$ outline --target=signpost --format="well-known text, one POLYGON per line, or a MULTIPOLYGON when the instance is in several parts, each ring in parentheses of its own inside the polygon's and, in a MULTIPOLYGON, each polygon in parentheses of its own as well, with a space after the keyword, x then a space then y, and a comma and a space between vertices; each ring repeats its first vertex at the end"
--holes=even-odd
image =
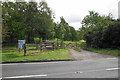
POLYGON ((20 49, 24 49, 24 56, 26 56, 26 49, 25 40, 18 40, 18 45, 19 51, 20 53, 20 49))
POLYGON ((23 44, 25 44, 25 40, 18 40, 18 47, 19 49, 23 49, 23 44))

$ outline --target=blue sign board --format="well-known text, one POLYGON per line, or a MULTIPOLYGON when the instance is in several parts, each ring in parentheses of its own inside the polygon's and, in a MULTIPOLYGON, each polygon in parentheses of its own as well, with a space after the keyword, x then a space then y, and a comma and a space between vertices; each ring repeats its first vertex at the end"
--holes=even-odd
POLYGON ((23 44, 25 44, 25 40, 18 40, 18 48, 23 49, 23 44))

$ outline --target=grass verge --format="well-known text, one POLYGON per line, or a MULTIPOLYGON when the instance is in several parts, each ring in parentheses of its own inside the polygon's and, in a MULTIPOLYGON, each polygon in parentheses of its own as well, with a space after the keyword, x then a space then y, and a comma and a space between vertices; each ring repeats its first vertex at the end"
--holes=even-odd
POLYGON ((2 54, 2 62, 6 62, 7 60, 7 62, 16 61, 28 61, 43 60, 49 60, 64 59, 72 59, 70 56, 71 54, 67 48, 63 49, 52 50, 48 51, 41 52, 37 50, 32 51, 32 50, 27 52, 28 55, 27 56, 23 56, 24 52, 23 54, 23 49, 20 53, 17 48, 13 47, 3 47, 2 54))
POLYGON ((72 47, 72 49, 74 49, 76 51, 81 52, 80 49, 79 49, 76 47, 72 47))
POLYGON ((83 49, 93 52, 95 52, 103 54, 111 55, 116 56, 120 56, 120 50, 116 50, 104 49, 98 49, 94 48, 84 47, 83 49))
POLYGON ((88 47, 86 47, 86 42, 84 40, 80 40, 78 43, 79 47, 85 50, 87 50, 93 52, 104 54, 116 56, 120 56, 120 50, 116 49, 117 50, 105 49, 99 49, 88 47))

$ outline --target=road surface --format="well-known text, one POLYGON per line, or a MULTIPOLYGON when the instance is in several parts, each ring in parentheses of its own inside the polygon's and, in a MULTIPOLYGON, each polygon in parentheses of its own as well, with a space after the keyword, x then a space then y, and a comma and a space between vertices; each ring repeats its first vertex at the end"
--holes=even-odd
POLYGON ((118 78, 118 69, 119 71, 118 63, 118 59, 117 57, 109 56, 106 57, 99 55, 101 57, 97 58, 90 58, 81 60, 71 61, 66 61, 50 62, 45 62, 23 63, 16 63, 6 64, 2 64, 2 71, 3 71, 2 75, 3 79, 12 79, 16 78, 14 79, 21 78, 118 78))

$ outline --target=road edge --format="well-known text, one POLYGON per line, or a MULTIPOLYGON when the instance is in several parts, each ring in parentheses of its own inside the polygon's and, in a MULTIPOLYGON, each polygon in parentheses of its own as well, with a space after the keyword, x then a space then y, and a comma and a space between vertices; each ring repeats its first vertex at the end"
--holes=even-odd
POLYGON ((63 61, 77 61, 74 59, 60 59, 56 60, 42 60, 30 61, 17 61, 5 62, 1 62, 2 64, 13 63, 26 63, 39 62, 50 62, 63 61))

